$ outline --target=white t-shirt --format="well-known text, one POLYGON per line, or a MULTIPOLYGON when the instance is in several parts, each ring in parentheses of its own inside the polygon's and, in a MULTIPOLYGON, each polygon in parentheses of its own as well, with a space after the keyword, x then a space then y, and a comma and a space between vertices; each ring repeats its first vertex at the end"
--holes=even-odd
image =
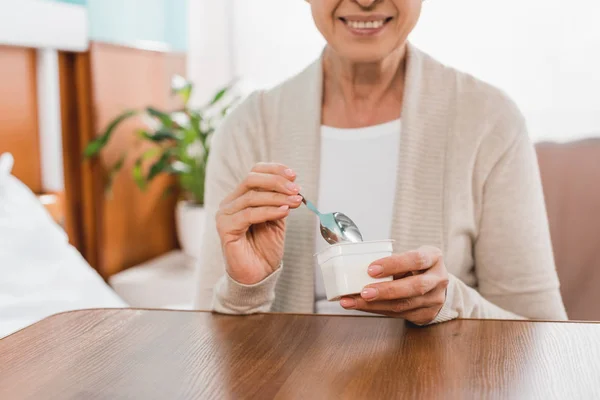
MULTIPOLYGON (((350 217, 358 226, 365 240, 390 239, 392 217, 397 183, 396 174, 398 164, 401 127, 400 119, 385 124, 355 129, 344 129, 321 126, 321 149, 318 208, 321 212, 342 212, 350 217)), ((321 272, 315 260, 315 312, 323 314, 362 313, 343 309, 338 302, 329 302, 326 298, 321 272)), ((320 251, 329 246, 320 234, 317 219, 315 223, 316 250, 320 251)))

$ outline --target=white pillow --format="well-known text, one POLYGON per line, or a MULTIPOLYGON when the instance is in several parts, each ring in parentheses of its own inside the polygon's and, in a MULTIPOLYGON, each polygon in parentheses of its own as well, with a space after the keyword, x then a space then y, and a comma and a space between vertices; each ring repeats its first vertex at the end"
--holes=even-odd
POLYGON ((2 154, 0 158, 0 338, 55 313, 88 308, 118 308, 127 306, 89 265, 77 250, 68 243, 68 237, 64 231, 52 218, 30 189, 10 173, 12 168, 13 160, 11 154, 2 154))

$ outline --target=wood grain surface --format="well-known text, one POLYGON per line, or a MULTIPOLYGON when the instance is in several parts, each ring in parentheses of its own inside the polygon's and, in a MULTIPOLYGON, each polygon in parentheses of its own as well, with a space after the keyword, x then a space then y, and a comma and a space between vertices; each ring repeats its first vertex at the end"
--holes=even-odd
POLYGON ((279 314, 239 317, 197 312, 133 310, 89 310, 53 316, 0 341, 0 399, 240 399, 244 398, 267 399, 384 399, 388 398, 493 399, 600 399, 600 324, 461 320, 424 328, 413 327, 397 319, 360 317, 283 315, 279 314))

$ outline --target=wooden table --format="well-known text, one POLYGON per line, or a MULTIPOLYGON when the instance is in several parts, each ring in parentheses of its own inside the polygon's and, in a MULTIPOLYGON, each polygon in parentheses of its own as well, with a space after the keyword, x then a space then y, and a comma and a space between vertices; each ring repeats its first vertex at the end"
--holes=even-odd
POLYGON ((0 341, 0 399, 180 399, 197 398, 316 399, 353 398, 370 399, 403 398, 477 399, 488 398, 521 399, 600 399, 600 324, 462 320, 425 328, 412 327, 400 320, 364 317, 279 315, 227 316, 199 312, 130 310, 89 310, 53 316, 0 341))

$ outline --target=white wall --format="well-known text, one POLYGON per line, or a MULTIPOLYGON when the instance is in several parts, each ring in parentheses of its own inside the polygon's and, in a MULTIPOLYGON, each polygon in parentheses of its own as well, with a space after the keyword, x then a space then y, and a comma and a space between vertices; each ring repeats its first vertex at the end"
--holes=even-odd
POLYGON ((309 7, 304 1, 282 0, 234 0, 234 53, 235 73, 247 80, 248 87, 270 87, 295 74, 318 57, 325 44, 324 40, 314 25, 309 7))
POLYGON ((536 139, 572 139, 595 131, 600 137, 600 9, 600 2, 596 0, 496 0, 454 0, 450 1, 428 0, 424 5, 423 17, 413 35, 412 41, 442 61, 471 73, 506 90, 518 103, 528 119, 531 136, 536 139))
POLYGON ((196 93, 192 100, 192 104, 199 105, 206 101, 214 91, 235 78, 241 79, 240 86, 241 90, 247 93, 254 89, 269 87, 281 81, 299 71, 318 55, 324 45, 324 41, 314 26, 308 5, 302 0, 222 0, 218 2, 207 0, 192 0, 190 4, 189 23, 188 76, 195 83, 196 93))
MULTIPOLYGON (((428 0, 424 5, 423 16, 411 39, 414 43, 440 60, 499 86, 515 99, 527 117, 532 137, 537 140, 548 139, 565 140, 583 136, 590 132, 600 132, 600 0, 452 0, 428 0)), ((231 6, 230 13, 220 19, 218 13, 211 15, 208 33, 203 33, 204 41, 222 43, 224 38, 212 32, 226 29, 230 47, 215 46, 214 53, 203 53, 213 63, 201 73, 190 70, 192 78, 199 82, 217 82, 223 78, 238 75, 246 79, 249 88, 271 86, 300 70, 318 55, 324 43, 312 22, 309 6, 302 1, 283 0, 222 0, 231 6)), ((199 38, 190 37, 190 58, 197 59, 199 50, 194 44, 199 38)), ((190 3, 218 3, 206 0, 195 0, 190 3)))
POLYGON ((68 51, 85 51, 88 47, 88 14, 85 8, 77 5, 58 3, 36 0, 18 0, 14 1, 0 0, 0 44, 37 48, 51 48, 68 51))
POLYGON ((197 106, 201 105, 209 99, 214 92, 234 78, 232 43, 231 33, 233 28, 230 17, 231 11, 231 0, 212 1, 208 0, 193 0, 189 2, 188 27, 189 36, 188 41, 187 74, 189 78, 193 81, 195 86, 191 104, 197 106))

